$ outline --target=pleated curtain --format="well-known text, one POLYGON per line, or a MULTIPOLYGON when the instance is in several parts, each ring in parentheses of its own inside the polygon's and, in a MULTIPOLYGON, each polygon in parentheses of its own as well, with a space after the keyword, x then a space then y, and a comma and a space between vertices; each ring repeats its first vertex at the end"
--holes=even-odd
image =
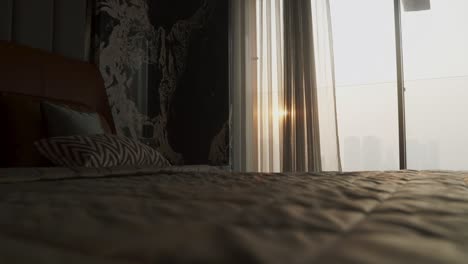
POLYGON ((234 170, 241 171, 280 172, 299 171, 316 172, 325 170, 334 171, 341 169, 339 153, 334 84, 332 36, 328 1, 320 0, 232 0, 231 5, 231 65, 232 141, 232 162, 234 170))
POLYGON ((232 169, 236 171, 243 171, 254 172, 259 171, 258 166, 258 124, 257 97, 258 90, 257 79, 257 64, 258 60, 257 53, 257 15, 256 0, 231 0, 230 3, 230 97, 231 111, 231 161, 232 169))

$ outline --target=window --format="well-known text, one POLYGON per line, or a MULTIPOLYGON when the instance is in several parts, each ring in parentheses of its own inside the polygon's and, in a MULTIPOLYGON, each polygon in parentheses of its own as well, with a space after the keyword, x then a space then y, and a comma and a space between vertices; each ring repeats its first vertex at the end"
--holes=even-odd
POLYGON ((399 165, 398 152, 398 111, 395 35, 393 1, 357 0, 331 0, 331 8, 334 43, 336 81, 336 92, 341 154, 343 170, 348 171, 385 169, 390 170, 398 169, 399 165))
POLYGON ((408 169, 443 169, 464 170, 468 169, 468 33, 466 27, 468 23, 468 0, 431 0, 431 10, 422 12, 402 12, 402 25, 406 98, 407 141, 408 169))
MULTIPOLYGON (((407 160, 409 169, 452 169, 457 170, 468 169, 468 77, 468 31, 464 28, 468 23, 468 0, 431 0, 431 10, 416 12, 402 12, 402 38, 405 97, 407 160)), ((337 103, 343 170, 347 171, 364 170, 391 170, 399 168, 398 110, 397 57, 395 34, 394 1, 356 0, 330 0, 331 6, 334 41, 337 103)))

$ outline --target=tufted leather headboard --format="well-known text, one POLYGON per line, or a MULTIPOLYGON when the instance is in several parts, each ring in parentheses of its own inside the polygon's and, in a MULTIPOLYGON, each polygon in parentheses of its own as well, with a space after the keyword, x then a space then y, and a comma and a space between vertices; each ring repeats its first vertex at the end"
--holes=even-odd
POLYGON ((48 99, 78 103, 86 106, 102 115, 106 120, 110 126, 111 130, 115 133, 115 127, 103 81, 98 69, 92 64, 70 59, 43 51, 0 41, 0 92, 4 92, 22 94, 40 97, 48 99))

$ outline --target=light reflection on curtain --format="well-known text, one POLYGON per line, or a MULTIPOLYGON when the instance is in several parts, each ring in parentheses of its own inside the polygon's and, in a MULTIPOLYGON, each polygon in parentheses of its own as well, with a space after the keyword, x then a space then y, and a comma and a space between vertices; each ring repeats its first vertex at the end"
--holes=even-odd
POLYGON ((231 5, 231 102, 233 107, 232 122, 232 160, 234 171, 260 171, 264 172, 303 171, 340 170, 334 91, 333 58, 328 1, 318 0, 297 0, 293 1, 277 0, 232 0, 231 5))
POLYGON ((266 172, 281 172, 282 125, 285 115, 285 111, 283 107, 283 42, 283 23, 282 10, 283 0, 257 0, 257 52, 258 56, 257 71, 259 75, 257 86, 257 109, 258 117, 257 121, 258 133, 257 137, 259 142, 258 153, 258 170, 266 172))

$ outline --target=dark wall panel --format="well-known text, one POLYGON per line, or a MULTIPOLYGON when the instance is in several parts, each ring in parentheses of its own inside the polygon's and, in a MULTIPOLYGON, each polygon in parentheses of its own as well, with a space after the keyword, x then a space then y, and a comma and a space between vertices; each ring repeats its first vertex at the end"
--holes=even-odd
POLYGON ((13 4, 13 0, 0 0, 0 40, 5 40, 10 41, 11 39, 12 27, 12 20, 13 4))
POLYGON ((86 35, 87 17, 87 0, 55 0, 54 11, 55 9, 54 31, 53 48, 55 52, 77 59, 83 59, 87 58, 85 41, 88 39, 86 35))
POLYGON ((54 0, 14 0, 13 19, 13 35, 12 40, 17 43, 51 51, 53 50, 53 33, 54 25, 53 27, 54 15, 54 0))
POLYGON ((83 60, 89 60, 89 50, 91 38, 91 23, 92 15, 91 13, 93 0, 0 0, 0 40, 6 40, 19 44, 49 51, 63 55, 67 57, 83 60))

